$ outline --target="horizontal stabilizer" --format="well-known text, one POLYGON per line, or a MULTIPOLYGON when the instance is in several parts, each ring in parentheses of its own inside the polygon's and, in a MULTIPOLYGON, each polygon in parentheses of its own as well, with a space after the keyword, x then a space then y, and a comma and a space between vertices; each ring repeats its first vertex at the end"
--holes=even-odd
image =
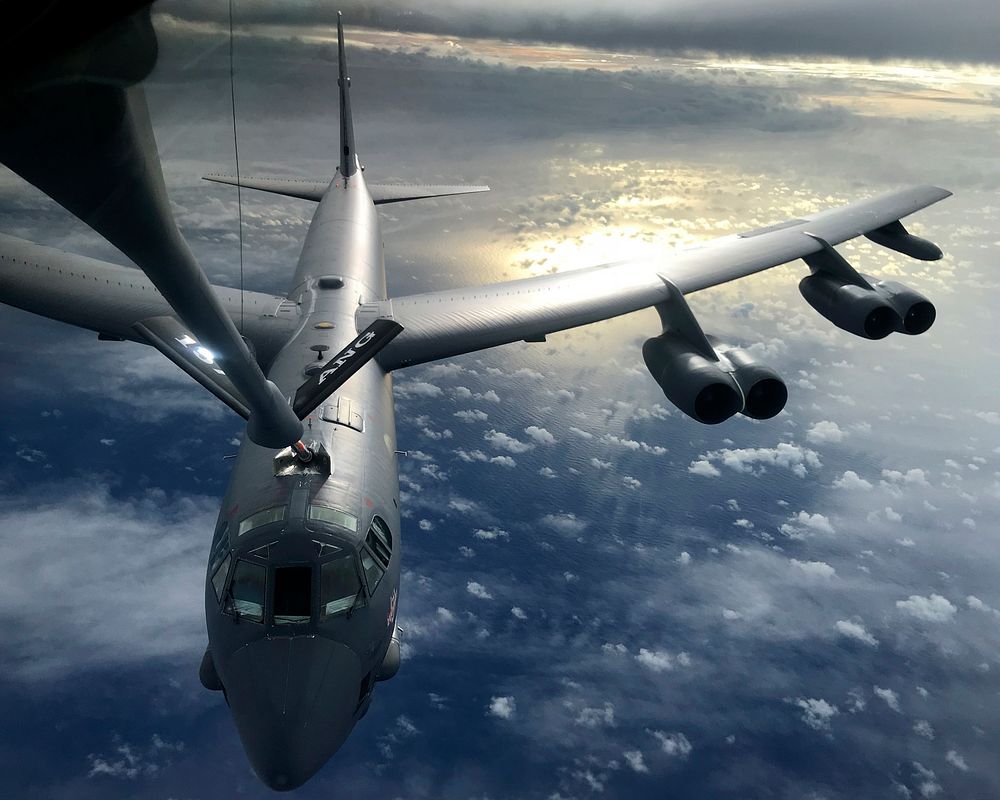
POLYGON ((297 389, 293 404, 293 410, 299 419, 303 419, 312 412, 403 330, 402 326, 392 320, 384 319, 376 319, 347 346, 297 389))
POLYGON ((420 199, 450 196, 464 194, 486 192, 490 190, 489 186, 483 185, 471 185, 399 184, 389 184, 371 183, 368 187, 376 205, 420 199))
POLYGON ((235 176, 223 175, 206 175, 203 179, 213 182, 268 192, 317 202, 321 200, 329 185, 329 181, 319 182, 301 179, 274 177, 255 177, 241 176, 238 180, 235 176))
POLYGON ((239 392, 216 362, 215 354, 197 340, 177 317, 165 315, 145 319, 134 324, 133 328, 141 337, 243 418, 249 420, 250 413, 248 405, 239 392))
MULTIPOLYGON (((260 177, 220 175, 208 175, 203 178, 212 182, 258 190, 291 197, 319 202, 329 188, 329 181, 320 182, 303 179, 276 177, 260 177)), ((489 187, 484 185, 444 184, 435 184, 371 183, 368 187, 375 205, 423 199, 489 191, 489 187)))

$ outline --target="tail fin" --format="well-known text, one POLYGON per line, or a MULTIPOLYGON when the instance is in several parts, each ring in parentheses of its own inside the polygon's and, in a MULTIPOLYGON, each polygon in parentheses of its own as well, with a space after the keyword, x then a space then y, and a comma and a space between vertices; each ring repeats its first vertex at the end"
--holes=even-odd
POLYGON ((347 70, 342 19, 342 12, 338 12, 338 51, 339 73, 340 135, 341 154, 340 159, 340 172, 345 178, 355 174, 359 166, 355 148, 353 122, 350 105, 350 79, 347 75, 347 70))

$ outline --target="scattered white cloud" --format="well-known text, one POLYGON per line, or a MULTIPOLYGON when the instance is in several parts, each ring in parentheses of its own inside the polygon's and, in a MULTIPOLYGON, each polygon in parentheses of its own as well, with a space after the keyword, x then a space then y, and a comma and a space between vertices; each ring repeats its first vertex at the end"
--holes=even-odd
POLYGON ((693 749, 691 744, 685 735, 681 732, 665 732, 657 730, 648 730, 646 731, 658 741, 663 752, 672 757, 687 758, 693 749))
POLYGON ((846 434, 837 424, 836 422, 824 420, 816 423, 807 431, 806 438, 811 442, 816 444, 837 443, 842 442, 846 434))
POLYGON ((966 604, 969 609, 996 616, 1000 616, 1000 611, 987 604, 977 597, 972 595, 966 596, 966 604))
POLYGON ((673 658, 669 653, 657 650, 649 650, 645 648, 641 648, 635 658, 641 665, 654 672, 661 672, 673 669, 673 658))
POLYGON ((946 761, 960 771, 965 772, 969 770, 969 768, 963 756, 954 750, 949 750, 946 754, 945 759, 946 761))
POLYGON ((721 473, 712 463, 707 460, 701 460, 693 461, 688 468, 688 472, 697 475, 705 477, 719 477, 721 473))
POLYGON ((575 720, 575 723, 584 727, 595 729, 601 727, 613 727, 615 724, 614 705, 610 703, 605 703, 603 708, 587 707, 583 708, 575 720))
POLYGON ((150 745, 144 746, 133 745, 117 740, 113 753, 109 755, 88 754, 87 759, 90 765, 88 774, 90 778, 100 776, 133 780, 139 777, 152 775, 171 763, 174 756, 183 752, 185 746, 182 741, 170 742, 161 738, 157 733, 151 737, 150 745))
POLYGON ((801 719, 811 728, 818 731, 826 731, 830 730, 832 718, 839 712, 836 706, 831 704, 824 699, 810 698, 798 698, 791 702, 803 711, 801 719))
POLYGON ((507 540, 511 537, 507 531, 494 526, 487 529, 477 529, 473 532, 473 536, 478 539, 490 541, 500 539, 507 540))
POLYGON ((917 787, 920 793, 923 798, 931 798, 936 796, 942 791, 942 787, 938 781, 935 773, 918 762, 912 762, 915 770, 914 776, 917 781, 917 787))
POLYGON ((481 583, 474 581, 467 582, 467 592, 473 596, 480 599, 489 600, 493 599, 492 594, 481 583))
POLYGON ((868 481, 862 478, 855 472, 851 470, 846 470, 843 475, 834 482, 833 487, 846 490, 855 490, 868 491, 872 489, 873 485, 868 481))
POLYGON ((810 531, 834 535, 835 531, 827 516, 817 513, 811 513, 803 510, 790 517, 788 521, 780 526, 780 531, 785 534, 794 538, 800 538, 810 531))
POLYGON ((546 429, 532 425, 525 428, 524 431, 528 436, 536 442, 542 444, 554 444, 556 441, 555 437, 546 429))
POLYGON ((462 410, 454 413, 453 416, 467 423, 484 422, 488 420, 488 414, 478 409, 473 409, 471 410, 462 410))
POLYGON ((835 624, 837 631, 842 635, 848 638, 854 639, 872 647, 878 646, 879 642, 861 623, 847 620, 838 620, 835 624))
POLYGON ((929 486, 925 471, 919 468, 913 468, 904 473, 896 470, 883 469, 881 474, 884 482, 888 484, 895 484, 899 485, 908 484, 922 486, 929 486))
POLYGON ((577 518, 575 514, 571 513, 550 513, 543 516, 540 521, 544 525, 560 533, 570 535, 575 535, 580 533, 587 527, 587 523, 577 518))
POLYGON ((488 708, 488 714, 501 719, 507 720, 512 718, 516 712, 516 702, 514 696, 492 696, 488 708))
POLYGON ((922 737, 932 741, 936 737, 933 728, 929 722, 921 719, 916 721, 913 727, 914 733, 922 737))
POLYGON ((511 609, 511 613, 516 619, 523 620, 527 620, 527 615, 525 611, 521 608, 517 606, 513 606, 511 609))
POLYGON ((439 397, 443 394, 443 390, 439 387, 431 383, 423 381, 397 381, 394 385, 394 393, 399 397, 407 399, 412 398, 434 398, 439 397))
POLYGON ((831 579, 836 573, 835 568, 825 562, 819 561, 800 561, 796 559, 790 559, 790 564, 795 568, 811 578, 831 579))
POLYGON ((867 702, 863 691, 861 687, 854 687, 848 691, 848 698, 847 705, 849 713, 859 713, 865 710, 867 706, 867 702))
POLYGON ((623 752, 623 756, 628 767, 638 773, 648 773, 649 770, 645 763, 642 752, 638 750, 631 750, 623 752))
POLYGON ((877 686, 873 686, 873 693, 887 705, 892 710, 898 713, 902 713, 897 693, 891 689, 877 686))
POLYGON ((450 624, 456 621, 456 617, 452 611, 444 607, 438 607, 436 610, 436 617, 438 621, 444 624, 450 624))
POLYGON ((495 429, 492 429, 484 435, 483 439, 496 449, 501 450, 505 450, 513 454, 521 454, 533 449, 534 445, 530 443, 523 442, 495 429))
POLYGON ((775 466, 787 469, 798 477, 805 477, 811 469, 819 469, 822 465, 818 455, 814 450, 788 443, 778 443, 774 448, 757 448, 723 449, 710 452, 702 456, 702 460, 713 462, 718 461, 723 465, 738 472, 759 474, 761 467, 775 466))
POLYGON ((897 608, 906 613, 918 619, 931 622, 948 622, 955 614, 957 609, 952 603, 942 596, 937 594, 932 594, 928 597, 917 595, 912 595, 906 600, 895 601, 897 608))

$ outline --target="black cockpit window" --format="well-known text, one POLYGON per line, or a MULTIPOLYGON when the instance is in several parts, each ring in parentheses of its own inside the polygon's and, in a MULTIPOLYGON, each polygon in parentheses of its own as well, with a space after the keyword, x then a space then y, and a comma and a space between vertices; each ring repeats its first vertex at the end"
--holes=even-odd
POLYGON ((241 560, 237 562, 229 592, 227 610, 241 617, 258 622, 262 622, 265 590, 266 569, 264 566, 241 560))
POLYGON ((294 624, 310 622, 311 614, 312 584, 312 566, 291 566, 275 568, 274 601, 274 624, 294 624))
POLYGON ((354 559, 348 553, 341 557, 321 565, 320 613, 322 618, 334 615, 350 609, 354 604, 361 589, 361 585, 354 559))
POLYGON ((227 554, 223 562, 216 570, 213 576, 212 581, 213 586, 217 601, 221 600, 222 595, 232 558, 231 554, 227 554))
POLYGON ((347 529, 355 533, 358 528, 358 518, 346 512, 336 509, 324 506, 316 505, 310 505, 308 509, 308 519, 330 523, 347 529))
POLYGON ((285 506, 277 506, 259 511, 251 515, 240 522, 238 530, 238 536, 242 536, 254 529, 267 524, 285 520, 285 506))
POLYGON ((384 567, 388 567, 391 555, 391 534, 387 525, 380 517, 375 516, 372 521, 366 540, 368 546, 377 557, 384 567))
POLYGON ((366 547, 360 550, 362 564, 366 577, 369 593, 373 594, 384 573, 384 569, 369 552, 366 547))
POLYGON ((210 555, 210 571, 214 574, 219 564, 229 549, 228 522, 224 521, 218 528, 213 539, 210 555))

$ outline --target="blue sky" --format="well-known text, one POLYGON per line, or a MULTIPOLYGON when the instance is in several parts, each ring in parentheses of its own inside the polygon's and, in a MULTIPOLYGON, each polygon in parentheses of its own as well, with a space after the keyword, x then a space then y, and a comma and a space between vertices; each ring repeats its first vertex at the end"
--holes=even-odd
MULTIPOLYGON (((520 797, 727 797, 991 796, 1000 784, 995 762, 997 670, 1000 411, 991 367, 996 358, 997 106, 1000 73, 984 66, 631 54, 359 29, 350 34, 358 144, 370 178, 490 182, 492 194, 391 207, 382 213, 390 291, 399 294, 569 269, 631 255, 648 256, 911 183, 939 183, 956 196, 913 219, 912 228, 942 244, 946 260, 922 265, 859 242, 843 249, 863 270, 907 281, 936 301, 940 318, 927 336, 865 343, 830 327, 796 293, 801 263, 691 297, 705 330, 752 347, 788 380, 788 412, 765 424, 739 419, 707 429, 673 411, 641 364, 641 342, 660 331, 653 311, 528 343, 405 371, 396 377, 404 496, 403 665, 341 751, 297 796, 520 797)), ((152 351, 114 342, 1 308, 0 527, 5 545, 0 600, 4 628, 0 789, 8 796, 190 798, 269 795, 251 773, 222 699, 201 689, 195 672, 205 644, 201 586, 212 525, 241 427, 236 418, 152 351)), ((225 40, 212 29, 165 21, 161 65, 148 90, 165 171, 181 226, 215 281, 235 281, 235 193, 197 178, 232 165, 225 40)), ((328 175, 336 136, 328 40, 295 41, 270 28, 239 40, 238 99, 244 172, 328 175)), ((281 291, 295 263, 311 204, 245 194, 248 288, 281 291)), ((0 176, 4 232, 119 262, 111 248, 7 172, 0 176)))

